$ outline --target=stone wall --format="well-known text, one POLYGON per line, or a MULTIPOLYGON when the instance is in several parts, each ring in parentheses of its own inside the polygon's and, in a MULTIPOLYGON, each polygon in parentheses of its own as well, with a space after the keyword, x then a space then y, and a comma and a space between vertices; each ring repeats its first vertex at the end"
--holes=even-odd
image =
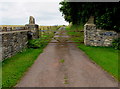
POLYGON ((34 39, 39 38, 39 26, 35 24, 27 24, 26 23, 25 28, 29 30, 29 35, 31 35, 31 38, 29 39, 34 39))
POLYGON ((111 46, 112 44, 113 39, 117 38, 118 37, 118 33, 114 31, 103 30, 101 29, 97 29, 95 24, 89 23, 88 23, 84 25, 84 43, 85 45, 94 46, 111 46))
POLYGON ((38 25, 37 27, 33 27, 33 29, 29 29, 25 27, 26 28, 22 27, 16 27, 16 29, 11 27, 4 27, 0 28, 1 29, 0 32, 0 61, 1 61, 14 55, 19 52, 23 49, 27 47, 28 40, 31 39, 35 39, 39 37, 38 25), (31 38, 28 37, 31 36, 31 38))
POLYGON ((0 33, 1 43, 0 42, 1 46, 0 47, 1 53, 0 58, 1 56, 1 60, 4 59, 8 58, 14 55, 18 52, 22 50, 23 48, 27 47, 28 38, 27 37, 28 30, 23 30, 25 31, 16 31, 6 32, 2 32, 0 33))
POLYGON ((98 29, 94 23, 94 16, 91 16, 88 21, 84 26, 84 43, 85 45, 94 46, 111 46, 112 44, 113 39, 119 38, 118 37, 118 33, 112 30, 111 31, 100 29, 98 29))
POLYGON ((28 40, 31 39, 35 39, 39 38, 39 27, 36 23, 35 25, 35 21, 34 17, 30 16, 29 24, 24 25, 26 26, 18 27, 13 27, 7 26, 9 27, 5 26, 7 27, 0 27, 0 61, 1 61, 14 55, 19 52, 23 49, 27 47, 28 40))
POLYGON ((33 24, 33 27, 27 28, 26 26, 22 27, 0 27, 0 61, 1 61, 14 55, 23 49, 27 47, 28 40, 31 39, 35 39, 39 37, 39 35, 38 26, 36 25, 34 26, 33 24), (31 36, 31 38, 28 37, 31 36))
POLYGON ((0 32, 5 32, 12 31, 16 31, 25 30, 25 26, 21 26, 23 27, 0 27, 0 32))
POLYGON ((2 35, 0 33, 0 62, 2 59, 2 35))
POLYGON ((1 61, 14 55, 18 52, 20 51, 27 46, 27 36, 28 30, 25 30, 25 26, 21 27, 0 27, 0 61, 1 61))

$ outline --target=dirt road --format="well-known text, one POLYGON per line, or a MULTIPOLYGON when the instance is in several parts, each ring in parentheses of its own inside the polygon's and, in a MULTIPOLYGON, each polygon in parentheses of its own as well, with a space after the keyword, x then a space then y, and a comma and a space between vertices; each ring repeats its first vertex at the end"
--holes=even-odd
POLYGON ((49 45, 45 48, 43 53, 39 55, 39 56, 35 62, 30 69, 26 72, 24 76, 16 86, 17 87, 117 87, 118 85, 118 83, 109 75, 105 72, 99 67, 91 62, 89 58, 80 50, 78 49, 74 43, 66 43, 62 45, 59 43, 49 43, 49 45))

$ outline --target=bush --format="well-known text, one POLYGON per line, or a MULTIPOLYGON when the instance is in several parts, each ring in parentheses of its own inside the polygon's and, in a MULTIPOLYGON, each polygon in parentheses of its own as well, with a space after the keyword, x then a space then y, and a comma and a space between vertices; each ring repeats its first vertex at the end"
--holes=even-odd
POLYGON ((120 50, 120 38, 116 39, 114 39, 112 43, 113 48, 120 50))
POLYGON ((28 41, 28 47, 31 48, 42 48, 46 46, 48 42, 47 40, 40 38, 38 39, 33 39, 28 41))

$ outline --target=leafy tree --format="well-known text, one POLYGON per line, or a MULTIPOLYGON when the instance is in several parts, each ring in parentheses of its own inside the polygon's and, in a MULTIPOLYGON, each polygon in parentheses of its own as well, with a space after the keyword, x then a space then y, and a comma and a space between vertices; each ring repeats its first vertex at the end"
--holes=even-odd
POLYGON ((120 17, 119 15, 120 7, 119 2, 70 2, 62 1, 61 3, 60 1, 61 8, 60 6, 60 11, 61 11, 66 21, 71 22, 74 24, 82 24, 80 23, 85 24, 87 22, 90 16, 94 16, 95 18, 95 23, 99 29, 100 28, 110 30, 120 31, 120 19, 119 21, 120 17))

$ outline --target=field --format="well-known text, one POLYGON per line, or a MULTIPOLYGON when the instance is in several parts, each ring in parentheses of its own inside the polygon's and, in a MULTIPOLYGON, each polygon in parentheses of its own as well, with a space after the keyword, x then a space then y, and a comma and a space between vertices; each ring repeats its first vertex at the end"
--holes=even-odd
MULTIPOLYGON (((39 30, 48 30, 52 29, 55 30, 57 28, 61 27, 62 25, 58 26, 39 26, 39 30)), ((11 28, 16 27, 25 27, 25 25, 0 25, 0 27, 3 27, 1 28, 6 27, 13 27, 11 28)))
POLYGON ((39 29, 41 33, 39 34, 44 35, 54 34, 54 31, 55 33, 57 29, 61 27, 62 26, 39 26, 39 29))
POLYGON ((66 28, 68 35, 72 36, 71 37, 71 40, 74 40, 74 42, 78 42, 83 43, 84 41, 84 37, 83 26, 81 24, 80 26, 74 25, 75 26, 70 26, 66 27, 66 28))

